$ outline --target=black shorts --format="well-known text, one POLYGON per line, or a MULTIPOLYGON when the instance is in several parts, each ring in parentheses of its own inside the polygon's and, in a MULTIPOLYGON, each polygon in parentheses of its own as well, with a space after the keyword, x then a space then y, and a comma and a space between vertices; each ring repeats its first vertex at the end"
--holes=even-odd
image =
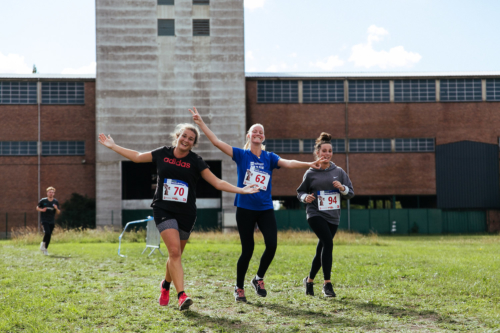
POLYGON ((196 215, 191 215, 175 213, 168 211, 158 207, 153 207, 153 215, 155 222, 157 226, 163 222, 169 220, 174 219, 177 221, 179 229, 185 232, 190 233, 194 227, 196 220, 196 215))

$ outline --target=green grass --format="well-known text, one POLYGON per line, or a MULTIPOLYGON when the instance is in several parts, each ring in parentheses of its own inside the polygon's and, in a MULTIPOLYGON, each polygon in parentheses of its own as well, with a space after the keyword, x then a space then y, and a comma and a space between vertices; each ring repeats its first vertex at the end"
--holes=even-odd
POLYGON ((335 243, 332 280, 338 297, 330 300, 320 296, 321 272, 316 276, 315 297, 305 297, 301 281, 307 275, 315 249, 315 237, 308 233, 280 233, 277 254, 266 276, 267 298, 257 298, 249 284, 264 248, 260 236, 246 279, 247 304, 235 303, 232 294, 235 281, 235 269, 240 250, 237 236, 211 233, 193 235, 183 256, 187 292, 195 301, 190 310, 179 312, 173 301, 168 307, 160 307, 157 303, 160 282, 163 277, 166 257, 141 255, 145 243, 129 242, 122 244, 122 251, 129 256, 123 259, 117 255, 118 244, 103 241, 113 238, 117 240, 118 234, 105 235, 67 236, 61 231, 49 248, 50 256, 43 256, 38 249, 41 236, 20 236, 14 240, 0 242, 0 332, 73 332, 77 331, 132 332, 230 332, 234 331, 267 332, 378 332, 442 332, 453 331, 500 332, 500 236, 483 236, 389 237, 340 234, 335 243))

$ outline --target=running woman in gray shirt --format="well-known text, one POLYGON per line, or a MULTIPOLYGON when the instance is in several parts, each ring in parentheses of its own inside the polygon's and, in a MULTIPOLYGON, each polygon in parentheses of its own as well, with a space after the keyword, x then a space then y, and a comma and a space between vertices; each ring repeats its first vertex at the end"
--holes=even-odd
POLYGON ((323 289, 323 294, 327 297, 336 297, 331 281, 331 275, 333 244, 333 240, 340 222, 341 204, 341 197, 351 199, 354 195, 353 186, 346 172, 331 161, 332 153, 331 135, 327 133, 322 132, 316 141, 314 154, 319 158, 324 158, 319 170, 308 169, 304 175, 303 181, 297 190, 298 199, 306 204, 307 219, 310 226, 319 239, 315 257, 314 257, 309 275, 303 281, 306 295, 314 296, 313 283, 315 277, 321 267, 323 267, 324 282, 323 289))

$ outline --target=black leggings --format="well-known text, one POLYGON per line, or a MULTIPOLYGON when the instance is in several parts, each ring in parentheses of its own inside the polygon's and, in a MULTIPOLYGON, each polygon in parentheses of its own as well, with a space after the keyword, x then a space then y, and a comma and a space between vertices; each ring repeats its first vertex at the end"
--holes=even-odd
POLYGON ((236 219, 242 247, 242 253, 237 264, 237 288, 244 288, 244 281, 247 270, 254 251, 254 232, 256 222, 263 236, 266 248, 261 258, 259 268, 256 275, 263 278, 274 257, 277 246, 277 225, 273 209, 261 211, 250 210, 238 207, 236 213, 236 219))
POLYGON ((45 242, 45 248, 48 248, 51 238, 51 235, 54 229, 55 225, 56 224, 45 223, 41 224, 43 225, 44 233, 43 242, 45 242))
POLYGON ((309 275, 309 279, 314 279, 320 268, 323 267, 324 280, 330 280, 331 278, 333 243, 333 239, 339 226, 327 222, 323 217, 315 216, 308 219, 309 224, 314 233, 318 236, 319 240, 317 245, 315 257, 314 257, 309 275))

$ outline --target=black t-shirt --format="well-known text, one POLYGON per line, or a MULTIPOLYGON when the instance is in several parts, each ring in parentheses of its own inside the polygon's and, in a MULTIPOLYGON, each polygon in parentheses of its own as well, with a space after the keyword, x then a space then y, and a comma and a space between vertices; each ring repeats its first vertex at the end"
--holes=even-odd
MULTIPOLYGON (((174 147, 168 147, 164 146, 151 151, 153 160, 157 167, 157 186, 151 207, 158 207, 174 213, 178 213, 192 215, 196 215, 196 185, 201 176, 201 172, 209 167, 205 161, 195 153, 191 151, 188 155, 183 158, 179 159, 174 156, 174 147), (167 201, 162 198, 170 188, 166 189, 165 182, 167 179, 186 183, 188 188, 187 202, 167 201)), ((175 191, 172 187, 170 194, 175 191)))
POLYGON ((41 212, 41 222, 44 223, 48 223, 53 224, 55 223, 55 219, 56 209, 52 206, 57 205, 58 209, 60 209, 60 206, 58 200, 54 198, 53 199, 52 201, 49 201, 48 198, 43 198, 38 202, 38 207, 42 209, 47 208, 46 212, 41 212))

